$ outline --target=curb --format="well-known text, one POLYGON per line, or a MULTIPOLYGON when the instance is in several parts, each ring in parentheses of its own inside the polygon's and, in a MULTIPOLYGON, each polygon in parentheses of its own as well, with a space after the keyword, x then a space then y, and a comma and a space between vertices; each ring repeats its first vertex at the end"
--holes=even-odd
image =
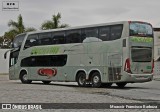
POLYGON ((160 78, 155 78, 152 80, 159 81, 160 81, 160 78))
POLYGON ((10 75, 7 73, 0 73, 0 75, 10 75))

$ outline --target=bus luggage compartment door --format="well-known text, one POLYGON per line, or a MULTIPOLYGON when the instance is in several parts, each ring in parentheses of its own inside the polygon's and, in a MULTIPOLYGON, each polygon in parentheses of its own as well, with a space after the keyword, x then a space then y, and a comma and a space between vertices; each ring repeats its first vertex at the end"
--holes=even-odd
POLYGON ((108 75, 109 81, 111 81, 121 80, 121 75, 122 61, 122 54, 118 53, 112 53, 114 54, 109 54, 108 59, 108 73, 109 77, 108 75))

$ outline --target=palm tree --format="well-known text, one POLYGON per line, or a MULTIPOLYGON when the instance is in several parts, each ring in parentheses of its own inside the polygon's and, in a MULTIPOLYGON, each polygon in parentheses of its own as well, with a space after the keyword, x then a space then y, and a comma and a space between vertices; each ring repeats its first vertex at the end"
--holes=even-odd
POLYGON ((0 49, 3 45, 3 41, 4 41, 3 37, 0 36, 0 49))
POLYGON ((41 28, 42 30, 53 29, 60 28, 64 28, 70 26, 67 24, 60 24, 61 15, 59 12, 57 15, 53 15, 52 20, 48 20, 43 23, 42 22, 41 28))
POLYGON ((17 19, 17 22, 16 22, 12 20, 11 19, 8 23, 8 26, 12 28, 7 32, 5 32, 4 36, 4 40, 5 40, 7 44, 8 42, 8 45, 12 42, 16 35, 20 34, 21 33, 33 31, 36 31, 36 29, 32 27, 27 28, 24 26, 23 19, 21 15, 22 14, 20 14, 17 19))
POLYGON ((12 20, 9 21, 8 26, 13 28, 11 30, 11 31, 16 33, 17 34, 18 34, 30 31, 34 31, 37 29, 31 28, 25 28, 23 21, 23 19, 21 15, 21 13, 18 17, 17 22, 16 22, 12 20))

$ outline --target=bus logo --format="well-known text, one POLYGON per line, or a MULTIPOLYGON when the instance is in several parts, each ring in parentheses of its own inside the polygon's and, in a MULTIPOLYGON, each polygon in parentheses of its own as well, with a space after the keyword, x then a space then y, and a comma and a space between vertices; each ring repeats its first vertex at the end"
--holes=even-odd
POLYGON ((38 74, 42 76, 48 76, 46 77, 50 78, 56 75, 57 73, 57 69, 53 68, 52 69, 48 68, 42 68, 38 70, 38 74))

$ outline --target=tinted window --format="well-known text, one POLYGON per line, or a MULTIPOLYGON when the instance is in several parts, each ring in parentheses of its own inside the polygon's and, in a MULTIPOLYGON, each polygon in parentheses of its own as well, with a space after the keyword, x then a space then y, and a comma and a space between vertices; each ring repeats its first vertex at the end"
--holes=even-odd
POLYGON ((67 31, 66 34, 66 43, 80 43, 81 41, 81 30, 73 30, 71 31, 67 31))
POLYGON ((135 62, 151 62, 152 58, 151 60, 152 56, 152 49, 150 48, 133 48, 131 49, 131 53, 132 61, 135 62))
POLYGON ((38 40, 38 35, 36 34, 32 34, 34 35, 29 35, 27 39, 24 47, 27 48, 34 46, 35 46, 39 45, 38 40))
POLYGON ((21 34, 23 35, 16 36, 14 40, 13 39, 12 47, 15 48, 20 47, 23 41, 26 34, 21 34))
POLYGON ((55 32, 57 33, 53 33, 52 42, 54 44, 65 44, 66 43, 65 40, 65 35, 64 37, 65 33, 63 32, 55 32))
POLYGON ((40 45, 48 45, 52 44, 51 33, 41 33, 43 34, 39 34, 39 37, 40 45))
POLYGON ((123 25, 114 25, 116 26, 111 26, 111 36, 110 40, 115 40, 121 38, 122 31, 123 27, 123 25))
POLYGON ((85 33, 86 37, 94 37, 98 38, 98 28, 87 28, 86 30, 85 28, 85 33))
POLYGON ((83 28, 81 31, 81 42, 84 42, 82 41, 86 39, 86 37, 85 30, 83 28))
POLYGON ((24 67, 34 67, 49 66, 64 66, 66 64, 67 60, 67 55, 48 55, 44 56, 44 55, 42 56, 33 56, 26 58, 24 58, 21 62, 21 66, 24 67))
POLYGON ((100 27, 99 30, 99 39, 101 39, 103 41, 108 41, 110 36, 110 28, 108 27, 100 27))
POLYGON ((87 38, 91 38, 92 36, 92 39, 98 38, 98 28, 85 28, 87 29, 82 29, 82 31, 81 42, 82 42, 87 38))

